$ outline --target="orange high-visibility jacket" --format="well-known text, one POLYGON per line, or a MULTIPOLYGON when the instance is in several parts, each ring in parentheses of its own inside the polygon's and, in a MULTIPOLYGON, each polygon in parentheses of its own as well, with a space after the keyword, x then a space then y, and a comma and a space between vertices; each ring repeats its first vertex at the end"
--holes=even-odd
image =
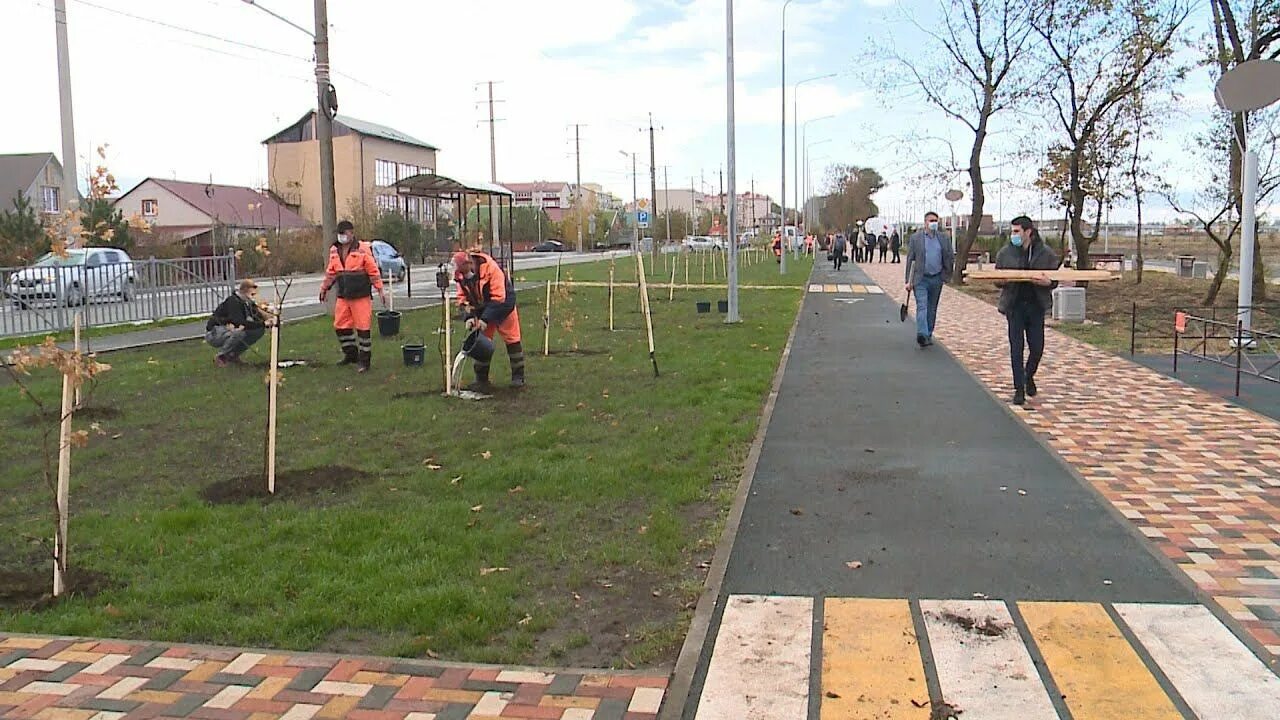
POLYGON ((349 244, 349 248, 344 259, 340 251, 340 246, 337 242, 330 246, 329 258, 321 291, 325 292, 336 283, 339 299, 354 299, 371 297, 373 288, 382 291, 383 285, 378 266, 369 243, 363 242, 354 242, 349 244))
POLYGON ((515 290, 510 280, 494 258, 484 252, 471 252, 470 255, 476 274, 470 279, 464 277, 459 273, 454 273, 458 288, 458 302, 470 306, 470 316, 478 318, 489 324, 502 321, 516 306, 515 290))

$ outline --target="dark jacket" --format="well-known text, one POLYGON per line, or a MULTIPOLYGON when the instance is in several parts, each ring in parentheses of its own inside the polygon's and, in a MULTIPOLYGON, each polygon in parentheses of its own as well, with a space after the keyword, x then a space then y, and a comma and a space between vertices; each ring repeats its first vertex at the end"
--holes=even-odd
POLYGON ((898 233, 894 232, 890 238, 890 243, 891 249, 895 252, 899 251, 901 246, 901 239, 898 233))
POLYGON ((206 325, 206 331, 210 330, 217 326, 224 326, 229 324, 243 327, 247 330, 260 329, 265 327, 265 319, 260 309, 251 301, 245 300, 237 293, 233 293, 221 303, 212 314, 206 325))
MULTIPOLYGON (((1002 248, 996 256, 995 265, 997 269, 1041 270, 1057 270, 1061 263, 1057 255, 1041 240, 1034 243, 1028 250, 1009 244, 1002 248)), ((1001 313, 1006 314, 1011 310, 1023 288, 1029 285, 1034 291, 1034 296, 1041 310, 1047 313, 1052 307, 1052 287, 1045 287, 1026 282, 1009 282, 1002 285, 997 307, 1001 313)))

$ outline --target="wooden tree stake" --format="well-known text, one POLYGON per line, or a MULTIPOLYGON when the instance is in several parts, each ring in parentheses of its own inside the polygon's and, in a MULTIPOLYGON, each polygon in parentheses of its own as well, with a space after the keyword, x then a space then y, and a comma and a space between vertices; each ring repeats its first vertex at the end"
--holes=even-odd
POLYGON ((63 374, 59 439, 59 450, 56 500, 58 520, 55 540, 53 590, 54 597, 60 597, 66 590, 66 575, 68 548, 69 483, 71 455, 71 431, 74 398, 73 379, 70 374, 63 374))
POLYGON ((641 297, 642 311, 645 319, 649 353, 655 376, 660 376, 656 359, 651 310, 649 302, 643 257, 638 251, 636 255, 638 273, 641 290, 641 297))
POLYGON ((608 301, 608 328, 610 332, 614 331, 614 286, 615 264, 611 259, 609 270, 608 301))
POLYGON ((549 330, 551 322, 551 302, 552 298, 551 291, 552 287, 549 281, 546 287, 546 303, 544 315, 544 356, 549 356, 549 330))
POLYGON ((278 320, 271 328, 268 410, 267 445, 267 487, 269 494, 274 494, 276 482, 277 397, 279 375, 278 362, 279 340, 279 325, 278 320))

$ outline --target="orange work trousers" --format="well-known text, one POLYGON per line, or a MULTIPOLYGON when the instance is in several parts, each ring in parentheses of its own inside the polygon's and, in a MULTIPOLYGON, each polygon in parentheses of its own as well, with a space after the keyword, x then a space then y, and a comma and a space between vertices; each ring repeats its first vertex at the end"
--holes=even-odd
POLYGON ((354 330, 367 332, 371 331, 372 313, 372 297, 348 299, 339 298, 336 302, 334 320, 334 328, 338 330, 354 330))
POLYGON ((495 324, 491 323, 487 325, 484 333, 489 339, 493 339, 495 332, 501 335, 507 345, 521 341, 521 328, 518 313, 518 309, 513 309, 507 317, 495 324))

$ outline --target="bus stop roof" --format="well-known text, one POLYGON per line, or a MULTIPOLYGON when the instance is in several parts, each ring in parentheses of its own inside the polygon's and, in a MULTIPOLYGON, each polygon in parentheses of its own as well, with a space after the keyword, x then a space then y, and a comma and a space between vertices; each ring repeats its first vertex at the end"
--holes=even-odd
POLYGON ((435 174, 421 174, 398 181, 395 185, 398 194, 404 195, 445 199, 455 199, 465 195, 513 197, 512 191, 500 185, 487 182, 465 182, 435 174))

